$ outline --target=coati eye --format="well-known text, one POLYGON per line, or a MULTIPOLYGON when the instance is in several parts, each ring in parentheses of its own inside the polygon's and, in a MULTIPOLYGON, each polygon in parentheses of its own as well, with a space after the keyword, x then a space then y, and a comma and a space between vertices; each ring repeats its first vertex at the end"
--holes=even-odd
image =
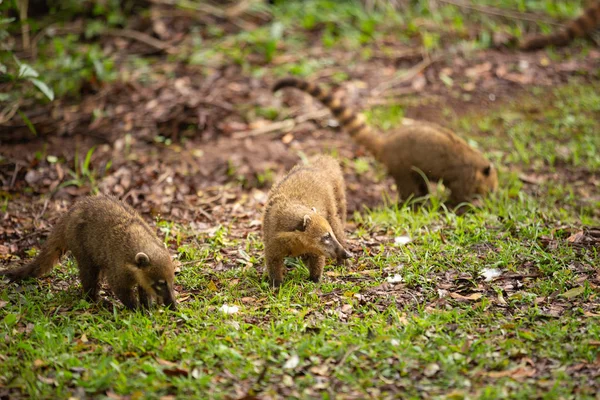
POLYGON ((486 167, 485 167, 482 172, 483 172, 484 176, 488 177, 490 175, 491 171, 491 165, 490 165, 486 167))
POLYGON ((161 279, 153 283, 153 288, 155 291, 160 293, 166 289, 167 285, 166 281, 161 279))
POLYGON ((330 233, 326 233, 322 238, 322 241, 326 243, 330 241, 331 239, 331 235, 330 233))

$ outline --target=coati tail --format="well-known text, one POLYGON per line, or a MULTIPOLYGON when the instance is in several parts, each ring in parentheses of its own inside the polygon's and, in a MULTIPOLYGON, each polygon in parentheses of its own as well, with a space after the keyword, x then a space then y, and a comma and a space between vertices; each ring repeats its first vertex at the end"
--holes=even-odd
POLYGON ((12 281, 16 281, 30 277, 39 277, 48 274, 61 256, 66 250, 65 231, 66 220, 64 217, 55 227, 42 247, 40 254, 34 260, 27 264, 17 268, 6 271, 0 272, 0 275, 5 275, 12 281))
POLYGON ((340 99, 335 97, 328 91, 323 89, 318 85, 306 81, 301 79, 289 77, 279 80, 273 87, 273 93, 287 87, 292 87, 304 91, 321 102, 331 111, 343 128, 346 131, 360 144, 364 146, 377 157, 382 147, 382 138, 369 127, 364 121, 364 117, 359 113, 343 104, 340 99))
POLYGON ((527 51, 541 49, 549 45, 560 46, 564 46, 570 43, 573 39, 586 36, 596 29, 600 24, 600 0, 586 9, 581 16, 569 22, 567 26, 555 33, 548 35, 538 35, 525 39, 520 46, 521 49, 527 51))

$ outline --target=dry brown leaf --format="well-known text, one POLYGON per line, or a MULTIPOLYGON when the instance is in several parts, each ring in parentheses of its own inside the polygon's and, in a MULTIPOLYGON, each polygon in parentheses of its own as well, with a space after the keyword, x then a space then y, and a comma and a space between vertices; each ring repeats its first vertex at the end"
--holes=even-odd
POLYGON ((177 364, 173 362, 159 358, 156 358, 156 360, 160 365, 170 367, 177 367, 177 364))
POLYGON ((496 371, 492 371, 485 374, 491 378, 498 378, 509 377, 518 380, 528 377, 533 377, 536 373, 535 369, 524 366, 520 366, 512 370, 496 371))
POLYGON ((483 296, 482 293, 475 292, 467 296, 464 296, 458 293, 452 292, 449 293, 449 296, 457 300, 466 301, 474 301, 479 299, 483 296))

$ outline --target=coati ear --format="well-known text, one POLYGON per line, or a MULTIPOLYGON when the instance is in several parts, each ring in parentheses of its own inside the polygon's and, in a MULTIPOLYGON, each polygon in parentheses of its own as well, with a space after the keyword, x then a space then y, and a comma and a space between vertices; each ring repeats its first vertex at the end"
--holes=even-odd
POLYGON ((488 166, 484 168, 482 172, 483 172, 484 176, 488 177, 489 175, 490 177, 491 169, 491 165, 488 165, 488 166))
POLYGON ((144 267, 149 265, 150 263, 150 261, 148 255, 142 252, 138 252, 135 257, 135 261, 138 267, 144 267))
POLYGON ((295 231, 299 231, 304 232, 306 229, 311 220, 310 216, 307 214, 308 215, 304 215, 303 219, 300 221, 298 221, 298 223, 296 227, 294 229, 295 231))
POLYGON ((308 215, 304 215, 303 220, 303 230, 305 230, 310 222, 311 222, 311 219, 309 215, 307 214, 308 215))

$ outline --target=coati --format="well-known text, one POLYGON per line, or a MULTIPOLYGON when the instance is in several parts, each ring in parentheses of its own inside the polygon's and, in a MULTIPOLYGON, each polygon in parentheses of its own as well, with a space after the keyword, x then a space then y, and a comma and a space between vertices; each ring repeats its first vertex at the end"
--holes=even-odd
POLYGON ((520 45, 520 49, 528 51, 540 49, 550 45, 559 46, 563 46, 567 45, 576 38, 584 37, 588 35, 600 26, 600 1, 596 1, 589 7, 577 18, 569 22, 567 26, 549 35, 536 35, 526 38, 520 45))
POLYGON ((79 275, 84 293, 90 301, 96 301, 98 296, 99 280, 102 276, 106 278, 113 292, 127 308, 150 307, 151 298, 161 299, 164 305, 176 310, 176 302, 173 291, 174 268, 168 251, 149 226, 132 207, 114 197, 101 195, 87 197, 75 203, 66 214, 61 217, 44 244, 39 255, 31 262, 19 268, 0 272, 14 281, 29 277, 40 277, 50 272, 58 260, 69 249, 78 263, 79 275), (138 300, 135 296, 134 289, 137 285, 138 300))
POLYGON ((299 164, 292 168, 284 178, 274 185, 270 191, 263 217, 263 233, 266 264, 271 285, 277 287, 281 285, 285 271, 284 260, 286 256, 303 256, 307 262, 309 271, 309 279, 314 282, 319 282, 327 258, 334 258, 339 262, 353 256, 344 248, 345 244, 346 203, 344 179, 338 162, 330 156, 316 156, 306 165, 299 164))
POLYGON ((365 124, 363 115, 342 104, 340 100, 318 86, 300 79, 292 78, 285 78, 277 81, 272 90, 275 92, 285 87, 294 87, 306 92, 319 100, 330 109, 344 129, 360 144, 366 147, 378 161, 384 165, 396 183, 401 199, 405 200, 412 196, 420 197, 428 194, 428 187, 419 170, 430 180, 435 181, 442 179, 445 185, 451 190, 450 204, 472 201, 476 195, 485 195, 497 188, 497 172, 493 165, 479 152, 471 147, 451 131, 435 124, 426 122, 419 122, 411 126, 398 127, 393 133, 386 135, 378 134, 365 124))

